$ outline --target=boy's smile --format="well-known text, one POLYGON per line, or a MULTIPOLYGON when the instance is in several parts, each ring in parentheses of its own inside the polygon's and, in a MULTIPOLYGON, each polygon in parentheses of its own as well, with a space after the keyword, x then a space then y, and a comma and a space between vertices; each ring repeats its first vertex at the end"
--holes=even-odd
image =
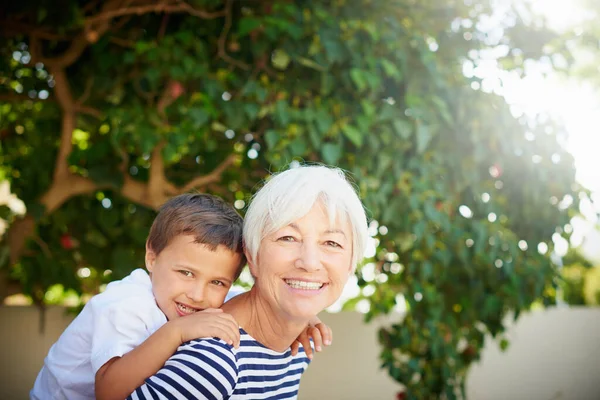
POLYGON ((187 315, 192 314, 198 311, 202 311, 203 309, 194 308, 184 304, 177 302, 176 301, 176 306, 177 312, 179 316, 183 316, 187 315))
POLYGON ((214 251, 204 244, 195 243, 193 236, 185 235, 176 236, 157 256, 149 247, 146 252, 146 265, 151 277, 153 292, 159 307, 170 321, 178 317, 189 315, 208 308, 220 308, 234 280, 240 261, 240 255, 235 253, 223 246, 218 246, 214 251))

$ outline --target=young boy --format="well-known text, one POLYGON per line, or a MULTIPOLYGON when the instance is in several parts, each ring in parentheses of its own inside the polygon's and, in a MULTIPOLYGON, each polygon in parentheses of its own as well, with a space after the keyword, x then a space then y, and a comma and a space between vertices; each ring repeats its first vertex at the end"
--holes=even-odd
MULTIPOLYGON (((200 194, 187 194, 173 198, 162 207, 152 225, 147 242, 145 262, 149 275, 139 268, 122 280, 110 283, 102 294, 94 296, 51 348, 30 394, 32 399, 124 399, 148 377, 156 373, 182 343, 201 337, 218 337, 236 347, 239 343, 239 327, 233 317, 219 310, 230 288, 245 264, 242 246, 242 219, 234 209, 217 197, 200 194)), ((330 341, 330 329, 316 321, 319 330, 309 327, 300 338, 307 352, 311 352, 306 336, 311 333, 315 341, 315 348, 330 341)))

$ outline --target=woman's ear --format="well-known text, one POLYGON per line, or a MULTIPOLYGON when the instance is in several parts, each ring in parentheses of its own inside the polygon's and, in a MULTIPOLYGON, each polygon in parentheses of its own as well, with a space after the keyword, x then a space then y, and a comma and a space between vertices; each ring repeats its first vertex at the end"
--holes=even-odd
POLYGON ((146 242, 145 263, 146 269, 151 273, 154 267, 154 266, 157 256, 153 249, 150 247, 148 242, 146 242))
MULTIPOLYGON (((246 249, 244 251, 247 261, 247 262, 251 275, 255 281, 256 280, 257 272, 257 268, 254 260, 246 249)), ((258 254, 257 257, 255 258, 258 258, 258 254)))
POLYGON ((350 264, 350 267, 348 271, 348 277, 352 276, 356 271, 357 266, 355 265, 350 264))

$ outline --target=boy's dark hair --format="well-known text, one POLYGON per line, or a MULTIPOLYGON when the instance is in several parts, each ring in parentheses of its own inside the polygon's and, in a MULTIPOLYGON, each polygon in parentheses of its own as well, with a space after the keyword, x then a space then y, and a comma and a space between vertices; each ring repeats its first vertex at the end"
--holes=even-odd
POLYGON ((207 194, 183 194, 170 199, 161 207, 151 227, 147 241, 148 247, 158 255, 178 235, 189 235, 195 237, 195 242, 207 246, 211 251, 215 251, 220 245, 240 255, 241 259, 235 278, 237 279, 246 262, 243 250, 242 234, 243 220, 234 208, 218 197, 207 194))

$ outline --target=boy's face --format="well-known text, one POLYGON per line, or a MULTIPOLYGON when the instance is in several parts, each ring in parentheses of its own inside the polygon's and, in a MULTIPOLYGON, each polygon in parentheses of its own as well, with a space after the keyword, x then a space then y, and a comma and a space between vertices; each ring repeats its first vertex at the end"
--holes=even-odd
POLYGON ((223 303, 226 295, 233 282, 240 260, 240 255, 235 253, 223 246, 218 246, 214 252, 202 244, 194 243, 194 237, 186 235, 181 235, 174 238, 158 255, 147 246, 146 251, 146 267, 150 273, 153 289, 157 304, 169 320, 209 308, 219 308, 223 303))

